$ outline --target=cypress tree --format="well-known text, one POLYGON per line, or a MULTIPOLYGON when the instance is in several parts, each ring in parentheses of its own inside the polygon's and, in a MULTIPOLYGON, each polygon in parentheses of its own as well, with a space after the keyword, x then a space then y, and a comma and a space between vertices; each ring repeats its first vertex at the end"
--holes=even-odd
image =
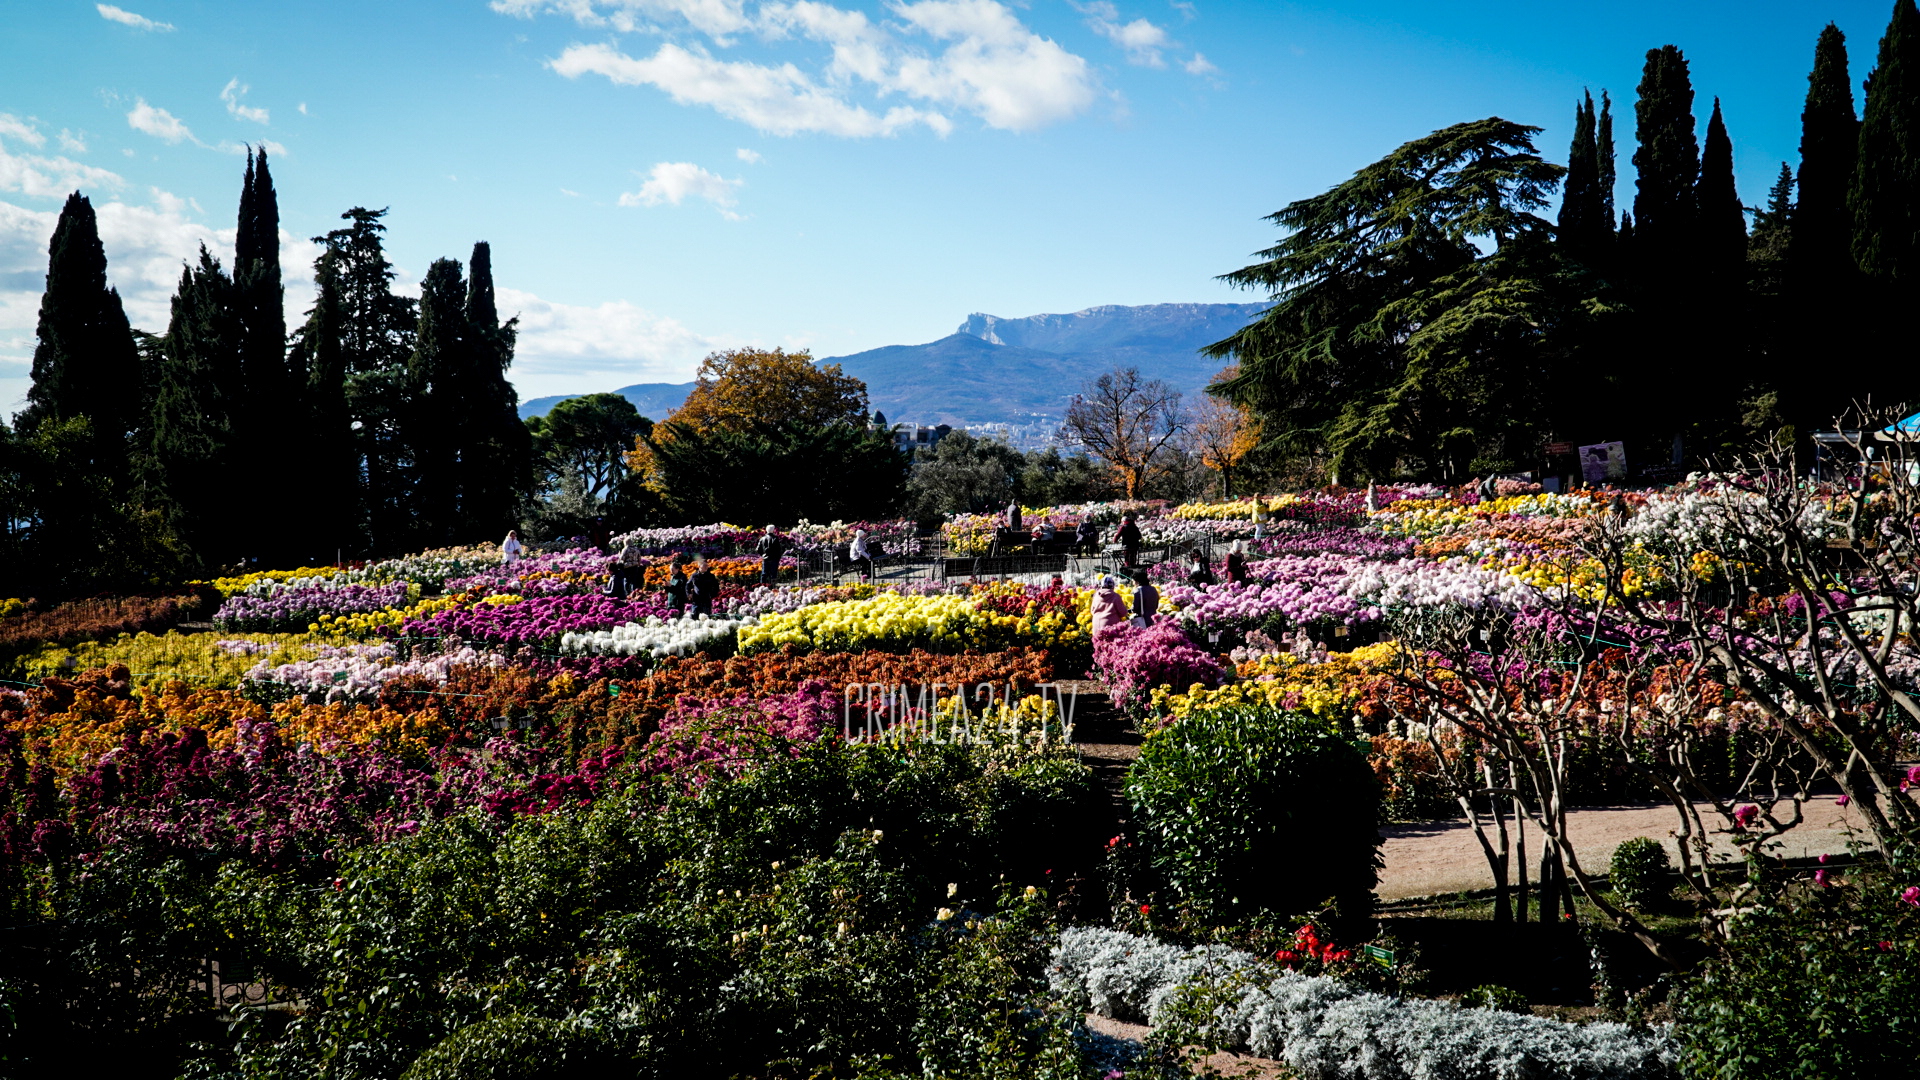
POLYGON ((140 426, 143 378, 138 351, 117 290, 106 284, 107 259, 99 237, 97 219, 89 200, 77 192, 67 198, 50 242, 46 288, 41 301, 26 409, 15 418, 18 430, 29 435, 42 423, 88 417, 93 431, 95 465, 117 482, 126 467, 128 436, 140 426))
POLYGON ((434 544, 450 543, 457 531, 460 487, 459 444, 468 437, 464 431, 467 409, 465 379, 470 373, 470 359, 474 343, 468 329, 466 310, 467 291, 459 262, 443 258, 434 260, 423 279, 414 349, 406 371, 415 407, 405 423, 405 442, 410 452, 418 533, 424 541, 434 544))
POLYGON ((1852 221, 1847 202, 1859 156, 1859 128, 1849 74, 1845 35, 1830 22, 1819 36, 1802 116, 1798 194, 1790 231, 1792 258, 1808 279, 1832 281, 1834 275, 1849 277, 1856 271, 1851 252, 1852 221))
POLYGON ((1657 277, 1684 275, 1683 260, 1693 241, 1696 215, 1695 186, 1700 169, 1692 106, 1693 91, 1686 59, 1676 45, 1648 51, 1636 103, 1636 150, 1632 159, 1637 171, 1633 219, 1642 265, 1657 277))
POLYGON ((1775 184, 1770 188, 1766 206, 1756 214, 1748 245, 1748 255, 1753 262, 1774 265, 1784 261, 1794 240, 1797 210, 1793 197, 1796 182, 1794 172, 1787 163, 1782 162, 1775 184))
MULTIPOLYGON (((299 387, 289 372, 283 284, 279 256, 279 214, 266 150, 249 151, 238 218, 232 279, 239 352, 238 384, 227 395, 236 403, 234 430, 237 472, 245 486, 262 487, 271 481, 275 464, 290 447, 305 444, 304 415, 298 398, 299 387)), ((311 553, 298 550, 303 510, 283 499, 248 517, 248 554, 274 561, 311 553)))
POLYGON ((1716 96, 1702 155, 1696 192, 1701 262, 1709 275, 1731 283, 1743 274, 1747 251, 1747 237, 1744 206, 1739 199, 1733 169, 1733 155, 1730 138, 1724 123, 1719 101, 1716 96))
MULTIPOLYGON (((329 245, 315 262, 316 297, 291 347, 292 365, 303 377, 304 430, 312 467, 308 480, 315 504, 329 509, 309 518, 302 535, 310 536, 317 558, 363 550, 362 507, 358 489, 359 463, 346 394, 348 366, 346 341, 342 252, 329 245)), ((329 238, 315 238, 324 245, 329 238)))
POLYGON ((1596 158, 1598 171, 1597 190, 1601 211, 1601 219, 1608 238, 1612 238, 1615 213, 1616 159, 1610 97, 1604 88, 1596 128, 1596 158))
POLYGON ((1610 225, 1610 215, 1603 217, 1599 197, 1599 168, 1594 103, 1588 92, 1581 103, 1576 104, 1574 132, 1569 152, 1567 171, 1564 178, 1562 203, 1558 217, 1559 235, 1562 241, 1576 257, 1585 258, 1595 253, 1595 234, 1610 225))
POLYGON ((463 540, 488 538, 512 526, 520 499, 532 489, 531 438, 517 414, 517 392, 505 376, 513 357, 517 335, 517 319, 499 323, 489 246, 485 241, 475 243, 469 262, 467 294, 467 370, 460 384, 467 415, 461 432, 458 528, 463 540))
POLYGON ((1866 83, 1866 100, 1859 132, 1857 167, 1849 200, 1853 221, 1852 253, 1862 271, 1883 281, 1903 283, 1920 277, 1920 145, 1920 15, 1913 0, 1896 0, 1890 24, 1880 42, 1877 64, 1866 83))
POLYGON ((172 303, 168 332, 162 344, 152 421, 151 474, 170 528, 201 570, 211 570, 233 559, 259 553, 248 550, 252 538, 240 530, 260 509, 258 503, 233 499, 233 471, 246 448, 234 438, 235 414, 243 406, 231 393, 240 383, 244 335, 232 282, 203 244, 197 267, 185 267, 172 303))

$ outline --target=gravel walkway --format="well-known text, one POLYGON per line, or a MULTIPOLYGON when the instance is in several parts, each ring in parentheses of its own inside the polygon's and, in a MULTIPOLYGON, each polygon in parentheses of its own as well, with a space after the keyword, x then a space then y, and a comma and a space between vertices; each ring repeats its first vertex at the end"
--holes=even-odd
MULTIPOLYGON (((1386 861, 1377 894, 1383 901, 1488 888, 1495 885, 1485 859, 1469 825, 1460 821, 1382 827, 1386 861)), ((1577 809, 1569 814, 1568 831, 1582 866, 1592 873, 1605 873, 1613 849, 1626 839, 1642 836, 1662 840, 1677 862, 1677 850, 1671 835, 1678 821, 1672 807, 1662 804, 1577 809)), ((1790 858, 1845 853, 1850 835, 1865 842, 1870 837, 1858 812, 1838 806, 1833 795, 1810 800, 1804 822, 1778 840, 1775 854, 1790 858)), ((1529 859, 1537 864, 1540 834, 1537 829, 1528 828, 1529 859)), ((1716 857, 1733 857, 1733 847, 1723 837, 1715 837, 1716 857)))

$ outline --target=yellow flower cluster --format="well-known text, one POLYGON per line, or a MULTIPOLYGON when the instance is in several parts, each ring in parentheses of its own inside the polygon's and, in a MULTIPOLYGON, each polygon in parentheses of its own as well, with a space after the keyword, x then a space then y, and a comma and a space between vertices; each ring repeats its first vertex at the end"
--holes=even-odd
POLYGON ((1273 497, 1253 497, 1214 503, 1197 502, 1185 504, 1171 511, 1169 516, 1189 520, 1253 520, 1255 507, 1259 507, 1263 516, 1271 515, 1285 507, 1302 501, 1298 495, 1284 494, 1273 497))
POLYGON ((71 674, 125 663, 136 686, 179 680, 200 688, 237 688, 243 673, 263 660, 275 666, 314 658, 317 654, 312 646, 325 643, 310 634, 243 634, 223 636, 170 631, 164 634, 122 634, 112 641, 80 643, 70 648, 50 644, 22 657, 17 664, 27 680, 71 674), (238 653, 216 646, 216 641, 251 641, 268 647, 252 654, 238 653))
POLYGON ((1391 672, 1397 662, 1397 645, 1388 642, 1358 648, 1346 653, 1330 654, 1323 663, 1288 654, 1273 654, 1239 665, 1241 680, 1213 690, 1198 683, 1183 693, 1163 686, 1151 696, 1154 713, 1180 718, 1192 712, 1242 706, 1287 707, 1332 721, 1345 719, 1378 676, 1391 672))
POLYGON ((24 613, 27 607, 23 600, 16 598, 5 598, 0 600, 0 619, 13 617, 24 613))
POLYGON ((319 621, 310 625, 310 632, 331 638, 360 640, 372 637, 382 628, 398 626, 410 619, 426 617, 438 612, 462 606, 502 605, 520 602, 524 598, 514 594, 497 594, 476 598, 470 592, 423 600, 403 608, 390 608, 375 612, 322 616, 319 621))
POLYGON ((739 630, 739 650, 744 653, 775 649, 791 644, 810 650, 834 652, 868 649, 900 650, 918 647, 941 653, 971 648, 996 649, 1017 645, 1047 646, 1076 644, 1087 640, 1082 618, 1057 611, 1041 615, 1007 616, 977 609, 972 598, 961 596, 905 596, 885 592, 869 599, 828 602, 766 617, 757 625, 739 630))
POLYGON ((279 583, 301 578, 316 577, 329 577, 339 572, 335 567, 302 567, 298 569, 258 571, 236 576, 215 578, 212 582, 197 581, 190 584, 208 584, 221 594, 223 599, 244 591, 250 586, 263 581, 279 583))

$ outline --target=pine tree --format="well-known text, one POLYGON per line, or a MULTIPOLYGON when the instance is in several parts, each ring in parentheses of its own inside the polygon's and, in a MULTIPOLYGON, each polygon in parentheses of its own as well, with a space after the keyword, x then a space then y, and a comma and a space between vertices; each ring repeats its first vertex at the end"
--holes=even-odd
POLYGON ((231 394, 241 384, 244 332, 234 285, 203 244, 197 267, 185 267, 172 304, 168 331, 162 345, 152 422, 151 479, 171 530, 202 571, 210 571, 234 559, 261 554, 250 547, 258 539, 246 526, 259 512, 258 502, 233 498, 233 471, 248 449, 235 438, 235 414, 245 406, 231 394))
POLYGON ((359 490, 359 462, 346 393, 348 366, 346 344, 343 254, 329 245, 315 262, 316 297, 305 322, 296 333, 291 351, 293 368, 303 374, 304 431, 311 468, 307 480, 312 503, 328 510, 311 516, 303 531, 316 549, 312 557, 322 559, 364 549, 363 508, 359 490))
POLYGON ((1729 283, 1737 282, 1743 275, 1747 252, 1747 237, 1744 206, 1739 199, 1733 169, 1733 150, 1723 119, 1719 101, 1716 96, 1707 132, 1696 190, 1700 263, 1710 277, 1729 283))
POLYGON ((1793 196, 1796 182, 1793 169, 1783 161, 1775 184, 1769 189, 1766 207, 1756 213, 1748 244, 1748 256, 1753 263, 1774 266, 1785 261, 1793 241, 1798 210, 1794 203, 1793 196))
POLYGON ((1847 202, 1859 157, 1859 128, 1849 74, 1845 35, 1831 22, 1819 35, 1802 117, 1798 194, 1791 230, 1790 251, 1804 278, 1816 281, 1851 277, 1856 271, 1851 251, 1852 221, 1847 202))
POLYGON ((1648 51, 1636 105, 1636 150, 1632 158, 1638 174, 1633 212, 1635 235, 1642 266, 1658 277, 1684 275, 1684 259, 1693 242, 1696 217, 1695 186, 1699 172, 1699 158, 1692 107, 1693 93, 1686 59, 1676 45, 1648 51))
POLYGON ((40 308, 26 409, 15 418, 17 429, 29 436, 42 423, 87 417, 92 424, 94 465, 116 482, 125 471, 129 437, 141 424, 143 378, 137 348, 117 290, 107 285, 107 261, 91 202, 76 191, 66 201, 49 244, 49 266, 40 308))
POLYGON ((1905 283, 1920 278, 1920 15, 1913 0, 1896 0, 1890 23, 1880 43, 1876 67, 1867 80, 1865 105, 1859 132, 1858 163, 1849 200, 1853 221, 1852 251, 1861 271, 1889 283, 1905 283))

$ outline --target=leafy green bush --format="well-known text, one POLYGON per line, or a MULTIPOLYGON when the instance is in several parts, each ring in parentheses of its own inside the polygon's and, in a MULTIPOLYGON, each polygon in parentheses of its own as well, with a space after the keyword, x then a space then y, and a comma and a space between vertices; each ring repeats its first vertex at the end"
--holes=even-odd
POLYGON ((1509 987, 1493 984, 1487 984, 1474 987, 1461 996, 1460 1004, 1471 1007, 1522 1014, 1530 1013, 1530 1006, 1526 995, 1509 987))
POLYGON ((614 1074, 614 1065, 598 1035, 575 1024, 521 1015, 507 1015, 470 1024, 425 1052, 401 1075, 401 1080, 586 1080, 614 1074))
POLYGON ((1009 757, 957 746, 848 745, 829 739, 742 775, 687 791, 650 783, 579 808, 502 822, 475 812, 431 825, 406 839, 347 853, 328 888, 288 889, 276 876, 233 872, 219 879, 221 928, 263 943, 255 963, 306 1003, 298 1014, 248 1010, 235 1047, 235 1071, 247 1075, 326 1075, 337 1078, 458 1075, 511 1075, 540 1032, 594 1032, 604 1043, 568 1042, 585 1053, 603 1045, 627 1077, 901 1072, 965 1076, 1070 1075, 1083 1064, 1067 1018, 1044 1007, 1044 870, 1073 868, 1074 852, 1039 842, 1092 795, 1088 771, 1066 752, 1009 757), (995 897, 1003 866, 1028 866, 1036 877, 1009 880, 995 897))
POLYGON ((1646 911, 1667 899, 1672 886, 1669 878, 1670 860, 1663 845, 1658 841, 1644 837, 1634 837, 1617 846, 1611 858, 1610 873, 1613 890, 1625 904, 1637 910, 1646 911))
POLYGON ((1920 889, 1908 884, 1919 876, 1912 867, 1862 868, 1841 879, 1826 877, 1823 884, 1797 883, 1762 900, 1733 924, 1725 951, 1707 964, 1676 1005, 1676 1035, 1683 1045, 1682 1074, 1704 1080, 1792 1080, 1833 1077, 1884 1077, 1912 1075, 1920 1044, 1920 906, 1920 889))
POLYGON ((1133 807, 1133 821, 1148 864, 1195 917, 1210 922, 1240 922, 1262 911, 1302 914, 1333 898, 1344 915, 1355 916, 1368 912, 1379 866, 1377 822, 1380 793, 1364 748, 1314 718, 1273 709, 1247 708, 1194 713, 1150 735, 1128 775, 1127 792, 1133 807))

